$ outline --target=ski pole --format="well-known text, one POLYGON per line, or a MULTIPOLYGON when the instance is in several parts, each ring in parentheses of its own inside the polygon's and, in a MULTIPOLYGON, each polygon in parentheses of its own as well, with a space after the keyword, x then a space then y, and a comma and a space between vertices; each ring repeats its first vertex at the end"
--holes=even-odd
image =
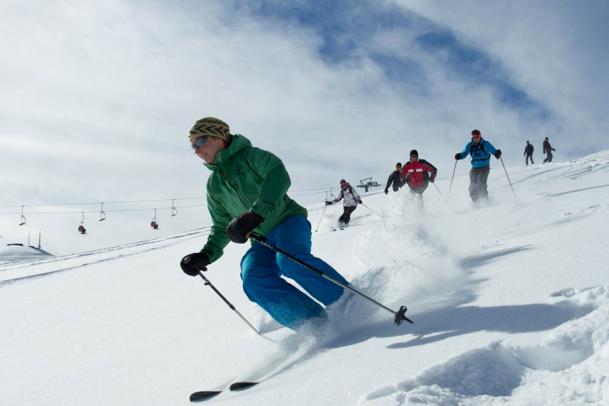
POLYGON ((361 204, 365 207, 372 213, 377 216, 382 220, 384 220, 384 218, 380 215, 371 209, 365 204, 362 202, 361 204))
POLYGON ((441 197, 442 195, 442 194, 439 189, 437 185, 436 186, 435 182, 432 182, 436 189, 440 195, 441 197))
POLYGON ((198 275, 204 280, 204 284, 210 287, 229 307, 232 310, 253 330, 262 337, 270 340, 269 338, 262 335, 243 315, 235 308, 233 304, 228 301, 221 293, 203 274, 199 268, 198 275))
POLYGON ((499 158, 501 162, 505 173, 508 180, 510 186, 515 199, 517 200, 517 198, 513 187, 510 179, 503 161, 502 156, 499 157, 499 158))
POLYGON ((323 278, 338 286, 362 297, 366 299, 394 315, 394 323, 396 326, 401 324, 405 321, 415 324, 414 322, 408 318, 405 314, 407 310, 406 306, 400 306, 399 310, 395 311, 368 296, 349 286, 327 275, 322 271, 289 254, 283 250, 270 243, 264 236, 253 232, 248 235, 259 243, 275 252, 279 253, 296 263, 316 273, 323 278))
POLYGON ((324 203, 324 207, 321 215, 316 228, 315 231, 316 233, 318 230, 325 213, 326 209, 328 205, 324 203))
POLYGON ((447 201, 448 201, 452 187, 453 183, 453 181, 455 173, 458 160, 455 159, 455 164, 453 169, 453 173, 452 174, 450 183, 449 190, 447 194, 447 201))

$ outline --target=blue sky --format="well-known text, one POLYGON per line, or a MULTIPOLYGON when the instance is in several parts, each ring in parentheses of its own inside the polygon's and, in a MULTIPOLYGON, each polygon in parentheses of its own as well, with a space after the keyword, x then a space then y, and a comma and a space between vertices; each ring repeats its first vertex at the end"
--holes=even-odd
POLYGON ((539 101, 535 100, 519 84, 515 83, 498 60, 484 51, 461 41, 449 27, 439 25, 408 10, 389 3, 384 5, 377 1, 354 1, 340 0, 328 2, 301 2, 297 8, 290 2, 261 2, 253 6, 248 2, 235 2, 238 6, 246 9, 249 14, 273 24, 296 25, 313 31, 321 40, 318 49, 319 58, 329 65, 356 64, 362 59, 367 58, 373 61, 382 69, 388 82, 406 92, 414 92, 421 97, 429 96, 429 80, 425 73, 425 65, 412 58, 395 52, 395 48, 380 52, 371 47, 368 39, 379 32, 390 30, 406 30, 412 32, 413 37, 397 45, 404 51, 414 48, 443 64, 449 74, 473 87, 488 87, 499 102, 525 116, 527 120, 549 118, 550 110, 539 101))
POLYGON ((5 153, 0 163, 0 178, 7 202, 98 200, 201 195, 207 173, 186 144, 186 132, 197 118, 210 115, 225 119, 233 129, 280 156, 290 171, 295 190, 333 186, 343 177, 353 181, 372 176, 383 183, 395 163, 414 148, 440 169, 440 177, 450 176, 454 153, 462 149, 472 128, 477 128, 502 151, 507 165, 521 165, 525 140, 531 140, 539 152, 543 138, 548 135, 557 149, 555 160, 569 160, 609 147, 609 88, 609 52, 606 45, 609 2, 527 1, 496 2, 478 1, 262 1, 148 2, 113 0, 81 3, 23 2, 10 0, 0 5, 0 84, 4 92, 0 105, 0 147, 5 153))

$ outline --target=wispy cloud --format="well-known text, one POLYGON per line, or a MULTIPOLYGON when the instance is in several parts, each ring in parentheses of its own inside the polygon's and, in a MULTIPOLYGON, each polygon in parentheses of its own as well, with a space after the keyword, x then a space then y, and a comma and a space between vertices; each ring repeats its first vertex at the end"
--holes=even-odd
MULTIPOLYGON (((478 127, 504 150, 507 162, 519 163, 525 138, 554 137, 562 159, 608 147, 608 139, 597 137, 609 128, 602 84, 608 61, 606 47, 589 32, 589 26, 576 15, 567 36, 560 25, 571 5, 537 2, 530 9, 492 4, 476 12, 483 23, 467 20, 468 11, 474 15, 479 3, 338 1, 300 2, 259 1, 142 3, 122 0, 100 2, 62 3, 7 1, 0 6, 0 82, 3 93, 0 103, 0 136, 7 147, 0 166, 5 181, 11 169, 18 168, 15 184, 30 185, 23 188, 10 187, 11 198, 37 200, 86 194, 88 200, 136 196, 192 195, 193 190, 201 193, 206 172, 186 145, 186 131, 196 119, 210 114, 224 118, 235 132, 248 136, 254 144, 277 153, 291 170, 296 188, 324 186, 344 177, 352 180, 372 176, 383 179, 411 148, 416 148, 446 174, 451 168, 453 153, 461 149, 471 128, 478 127), (579 127, 597 136, 586 136, 583 145, 567 146, 568 138, 579 127), (543 11, 549 17, 530 25, 517 23, 543 11), (578 66, 597 59, 606 67, 578 66)), ((589 1, 586 19, 605 6, 589 1)))

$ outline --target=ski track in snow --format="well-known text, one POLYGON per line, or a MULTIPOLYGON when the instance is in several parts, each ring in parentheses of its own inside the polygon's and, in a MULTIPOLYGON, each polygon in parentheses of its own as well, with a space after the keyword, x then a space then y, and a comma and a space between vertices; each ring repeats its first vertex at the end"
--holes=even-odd
POLYGON ((171 236, 142 241, 80 253, 66 255, 38 260, 31 262, 12 264, 0 268, 0 288, 4 285, 27 279, 45 276, 65 271, 77 269, 90 265, 111 261, 160 249, 162 249, 183 241, 194 238, 199 238, 209 233, 209 227, 204 229, 191 231, 171 236), (47 266, 43 270, 36 270, 36 266, 41 266, 58 263, 56 268, 49 271, 47 266))

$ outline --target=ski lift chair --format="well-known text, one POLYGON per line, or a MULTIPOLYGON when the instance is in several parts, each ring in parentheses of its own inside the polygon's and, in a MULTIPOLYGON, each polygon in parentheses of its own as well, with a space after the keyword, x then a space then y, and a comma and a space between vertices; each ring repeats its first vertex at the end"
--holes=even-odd
POLYGON ((98 220, 100 222, 105 220, 106 218, 106 214, 103 208, 104 203, 102 201, 100 208, 100 216, 98 220))
POLYGON ((83 235, 86 233, 86 229, 84 225, 84 212, 82 212, 82 218, 80 223, 78 227, 78 231, 83 235))
POLYGON ((172 200, 172 205, 170 210, 170 214, 172 218, 173 217, 176 216, 178 212, 176 207, 175 206, 175 199, 172 200))
POLYGON ((22 204, 19 226, 25 225, 26 223, 26 218, 24 214, 24 207, 22 204))
POLYGON ((156 215, 157 211, 156 207, 154 210, 154 215, 150 223, 151 228, 154 228, 152 229, 157 230, 159 227, 157 221, 156 215))

